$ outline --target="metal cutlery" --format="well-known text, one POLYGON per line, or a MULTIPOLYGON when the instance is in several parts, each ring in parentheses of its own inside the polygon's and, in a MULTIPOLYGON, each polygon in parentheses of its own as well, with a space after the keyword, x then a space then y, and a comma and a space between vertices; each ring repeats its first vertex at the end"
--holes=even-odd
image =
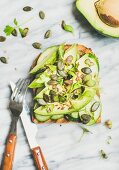
MULTIPOLYGON (((22 114, 20 115, 21 119, 26 135, 28 142, 34 158, 36 165, 38 169, 39 170, 48 170, 48 166, 47 165, 41 149, 38 144, 36 140, 37 127, 36 124, 35 125, 32 121, 31 123, 30 110, 25 100, 24 101, 22 114)), ((14 90, 16 86, 17 85, 12 82, 10 82, 10 85, 13 92, 14 90)))
POLYGON ((13 162, 15 149, 17 136, 16 134, 17 128, 17 123, 21 113, 23 109, 23 102, 27 89, 27 88, 29 81, 28 79, 20 79, 17 83, 15 88, 11 96, 9 107, 12 113, 12 121, 10 130, 9 134, 7 138, 7 141, 5 149, 4 157, 2 166, 2 170, 12 170, 12 166, 13 162))

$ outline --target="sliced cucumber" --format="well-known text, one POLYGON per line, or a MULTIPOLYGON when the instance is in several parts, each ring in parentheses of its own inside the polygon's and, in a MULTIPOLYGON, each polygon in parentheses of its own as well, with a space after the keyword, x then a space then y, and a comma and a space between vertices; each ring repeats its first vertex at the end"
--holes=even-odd
POLYGON ((37 62, 37 65, 29 72, 32 74, 36 73, 38 70, 42 68, 46 65, 50 64, 54 64, 54 63, 56 60, 58 48, 60 46, 53 46, 48 48, 40 55, 40 56, 37 62))
POLYGON ((97 77, 99 73, 99 64, 97 58, 96 59, 95 55, 91 54, 86 54, 80 58, 77 62, 78 64, 79 62, 78 70, 82 72, 81 70, 83 70, 85 68, 90 68, 91 70, 90 76, 91 75, 93 80, 95 80, 97 77), (88 64, 87 66, 87 62, 85 61, 90 60, 91 64, 92 62, 93 64, 89 66, 88 64))
POLYGON ((51 117, 52 120, 57 120, 64 117, 64 115, 54 115, 52 116, 51 117))
POLYGON ((50 119, 50 116, 44 116, 37 114, 35 114, 35 117, 38 121, 43 122, 44 122, 50 119))
POLYGON ((63 111, 60 107, 59 109, 59 105, 63 105, 62 104, 55 102, 52 104, 47 104, 47 107, 45 107, 41 106, 34 111, 37 114, 50 116, 51 115, 67 114, 69 114, 76 111, 80 110, 84 107, 91 101, 95 94, 95 90, 90 89, 86 89, 80 98, 76 100, 72 100, 70 101, 72 105, 72 108, 69 108, 67 105, 66 106, 64 102, 63 107, 64 107, 63 111), (51 109, 51 106, 54 105, 50 111, 49 113, 48 111, 49 106, 51 109))

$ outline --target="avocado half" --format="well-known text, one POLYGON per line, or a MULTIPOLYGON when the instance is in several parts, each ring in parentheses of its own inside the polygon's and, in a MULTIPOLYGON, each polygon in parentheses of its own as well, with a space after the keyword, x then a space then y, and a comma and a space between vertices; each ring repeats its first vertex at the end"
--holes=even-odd
POLYGON ((77 0, 76 2, 76 6, 77 8, 83 15, 94 28, 99 32, 104 35, 113 37, 118 38, 119 38, 119 27, 114 27, 107 24, 103 22, 99 16, 98 11, 96 9, 95 3, 100 1, 98 0, 99 1, 95 0, 77 0))

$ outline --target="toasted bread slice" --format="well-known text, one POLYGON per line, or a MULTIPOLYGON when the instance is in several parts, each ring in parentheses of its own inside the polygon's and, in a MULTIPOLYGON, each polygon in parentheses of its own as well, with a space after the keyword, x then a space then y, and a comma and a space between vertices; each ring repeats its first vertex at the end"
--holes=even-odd
MULTIPOLYGON (((52 123, 50 122, 55 123, 67 123, 72 122, 67 120, 65 118, 61 118, 57 120, 53 120, 49 119, 50 120, 43 122, 39 122, 35 117, 33 113, 32 117, 32 121, 37 124, 46 123, 52 123)), ((82 55, 91 53, 94 54, 91 49, 92 48, 88 48, 83 45, 78 44, 77 46, 79 54, 80 54, 81 57, 82 55)), ((40 53, 35 59, 33 62, 32 66, 31 67, 32 70, 36 65, 39 58, 42 53, 40 53)), ((72 46, 73 45, 67 44, 64 46, 65 51, 66 50, 72 46)), ((100 123, 101 121, 101 116, 100 116, 97 121, 96 123, 100 123)), ((36 89, 33 89, 33 93, 35 96, 36 90, 36 89)), ((97 94, 100 98, 100 94, 99 91, 97 91, 97 94)))

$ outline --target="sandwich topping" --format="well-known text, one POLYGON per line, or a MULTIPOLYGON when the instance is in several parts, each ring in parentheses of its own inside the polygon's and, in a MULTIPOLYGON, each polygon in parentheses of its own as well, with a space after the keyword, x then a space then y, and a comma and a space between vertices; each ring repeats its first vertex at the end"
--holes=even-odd
POLYGON ((96 123, 100 117, 101 113, 101 106, 99 94, 99 63, 97 57, 92 53, 86 53, 85 50, 82 54, 78 47, 78 45, 74 44, 70 46, 66 49, 66 45, 62 44, 60 45, 51 47, 47 49, 40 55, 36 65, 30 72, 34 77, 34 79, 29 86, 29 88, 32 88, 34 92, 34 115, 36 119, 40 122, 45 122, 49 120, 56 121, 60 119, 64 119, 67 121, 80 122, 87 125, 91 125, 96 123))

